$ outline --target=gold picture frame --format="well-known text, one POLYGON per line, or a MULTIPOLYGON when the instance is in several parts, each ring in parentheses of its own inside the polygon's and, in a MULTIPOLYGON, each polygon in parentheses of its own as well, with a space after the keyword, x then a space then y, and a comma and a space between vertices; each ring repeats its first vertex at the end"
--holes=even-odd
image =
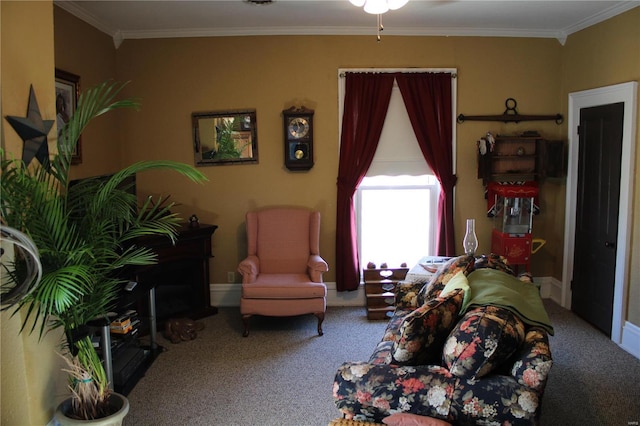
POLYGON ((243 164, 253 164, 258 163, 257 129, 256 110, 252 109, 223 111, 211 112, 192 112, 192 128, 195 166, 243 164))

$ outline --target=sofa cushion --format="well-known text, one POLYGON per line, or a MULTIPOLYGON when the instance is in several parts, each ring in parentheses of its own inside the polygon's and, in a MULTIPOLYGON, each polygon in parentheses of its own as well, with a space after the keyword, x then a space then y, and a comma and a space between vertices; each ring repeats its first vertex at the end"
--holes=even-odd
POLYGON ((510 358, 524 341, 524 323, 513 313, 508 309, 492 306, 483 306, 470 309, 456 325, 448 337, 444 346, 442 357, 443 364, 447 366, 452 374, 461 378, 478 379, 488 374, 510 358))
POLYGON ((458 272, 463 271, 465 276, 474 270, 475 258, 471 255, 462 255, 451 259, 444 263, 438 270, 429 282, 425 284, 418 294, 417 305, 421 306, 426 302, 439 296, 442 290, 449 280, 453 278, 458 272))
POLYGON ((439 362, 444 342, 458 320, 458 314, 461 308, 464 295, 464 290, 457 289, 452 292, 428 301, 423 305, 404 317, 403 321, 400 327, 399 337, 393 345, 392 355, 394 363, 406 365, 419 365, 439 362))

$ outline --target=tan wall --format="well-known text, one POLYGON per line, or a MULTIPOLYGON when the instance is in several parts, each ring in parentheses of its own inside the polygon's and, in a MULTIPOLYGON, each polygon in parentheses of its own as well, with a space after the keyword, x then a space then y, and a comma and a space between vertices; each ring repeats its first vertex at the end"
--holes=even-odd
MULTIPOLYGON (((640 81, 640 8, 636 8, 626 13, 570 36, 563 51, 562 90, 563 109, 567 110, 568 93, 632 81, 640 81)), ((635 325, 640 325, 640 306, 637 302, 640 298, 640 217, 637 213, 640 209, 640 130, 636 135, 635 184, 634 188, 632 230, 619 230, 619 232, 632 232, 631 250, 630 254, 631 268, 629 277, 628 310, 628 320, 635 325)), ((640 126, 640 108, 638 108, 637 122, 640 126)))
MULTIPOLYGON (((130 94, 143 98, 143 110, 135 115, 128 114, 122 123, 126 158, 131 162, 147 158, 169 158, 193 164, 190 114, 195 111, 253 108, 257 109, 259 161, 257 165, 218 166, 200 168, 210 179, 204 186, 198 186, 166 174, 138 179, 141 191, 170 194, 173 200, 181 204, 177 209, 186 216, 196 213, 203 222, 211 222, 220 226, 213 239, 215 257, 212 262, 212 283, 225 283, 227 271, 234 271, 246 252, 244 240, 244 215, 247 210, 268 205, 303 205, 320 210, 322 217, 321 252, 330 265, 335 265, 335 204, 338 161, 338 69, 352 67, 453 67, 458 69, 458 111, 467 114, 498 114, 503 112, 505 99, 512 96, 518 100, 520 113, 555 114, 560 109, 559 82, 561 45, 555 40, 503 38, 384 37, 382 43, 376 43, 375 37, 357 36, 272 36, 266 37, 192 38, 144 40, 126 40, 117 52, 118 78, 133 81, 128 89, 130 94), (289 173, 283 166, 282 109, 302 104, 315 110, 315 166, 308 172, 289 173)), ((481 252, 489 252, 491 223, 487 216, 481 181, 476 178, 476 140, 490 130, 499 133, 537 129, 551 137, 558 138, 561 127, 552 122, 512 124, 467 122, 458 126, 456 240, 462 241, 466 217, 477 218, 481 252)), ((536 237, 561 240, 561 232, 546 233, 546 225, 555 215, 555 206, 547 202, 534 227, 536 237)), ((540 263, 537 257, 533 261, 534 272, 560 276, 560 271, 540 263)), ((551 258, 561 257, 561 246, 548 243, 551 258)), ((325 277, 328 282, 336 279, 332 269, 325 277)))
MULTIPOLYGON (((53 6, 51 1, 33 2, 14 2, 0 1, 1 30, 2 115, 25 116, 29 98, 29 85, 33 85, 43 119, 55 119, 54 61, 53 48, 53 6)), ((51 418, 55 407, 64 397, 64 377, 60 369, 61 365, 54 352, 59 342, 59 334, 52 333, 40 343, 37 335, 18 334, 22 315, 11 316, 9 312, 2 312, 0 319, 1 383, 0 420, 2 425, 46 424, 51 418)), ((21 157, 23 142, 9 124, 2 118, 2 147, 17 158, 21 157)), ((51 150, 54 140, 49 139, 51 150)), ((51 130, 50 136, 55 135, 55 130, 51 130)))

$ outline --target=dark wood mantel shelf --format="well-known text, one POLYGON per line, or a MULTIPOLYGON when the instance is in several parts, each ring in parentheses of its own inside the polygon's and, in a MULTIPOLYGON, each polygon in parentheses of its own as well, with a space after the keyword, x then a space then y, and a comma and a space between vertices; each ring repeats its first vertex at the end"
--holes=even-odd
POLYGON ((211 242, 213 233, 217 230, 217 225, 200 224, 194 228, 188 224, 184 224, 179 228, 176 243, 172 244, 169 238, 156 236, 140 238, 136 243, 152 248, 158 256, 158 263, 149 267, 141 268, 136 271, 136 279, 140 288, 156 287, 156 306, 158 322, 162 322, 170 318, 187 317, 193 319, 197 319, 217 313, 217 308, 210 305, 210 292, 209 288, 210 278, 209 261, 212 256, 211 242))

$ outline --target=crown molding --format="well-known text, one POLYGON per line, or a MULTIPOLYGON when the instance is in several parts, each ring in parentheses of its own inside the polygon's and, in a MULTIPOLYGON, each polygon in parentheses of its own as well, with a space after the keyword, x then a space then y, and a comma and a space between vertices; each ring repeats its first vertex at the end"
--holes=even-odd
POLYGON ((614 5, 609 8, 604 10, 599 13, 581 21, 567 28, 563 29, 562 33, 564 34, 565 38, 570 35, 581 30, 589 27, 609 19, 623 13, 640 6, 640 1, 636 0, 629 0, 615 5, 614 5))
MULTIPOLYGON (((376 35, 376 29, 374 25, 370 27, 337 27, 333 26, 267 27, 211 28, 168 30, 154 30, 126 31, 110 27, 88 12, 82 7, 79 0, 54 0, 54 4, 112 37, 117 50, 125 39, 179 38, 196 37, 266 36, 275 35, 357 35, 367 36, 376 35)), ((599 13, 561 30, 535 30, 523 28, 515 29, 452 27, 405 27, 401 28, 385 27, 383 36, 430 36, 505 37, 541 38, 556 38, 563 46, 569 35, 640 6, 640 0, 627 0, 622 3, 618 3, 599 13)))
MULTIPOLYGON (((179 38, 188 37, 213 37, 246 36, 291 35, 376 35, 376 26, 366 27, 322 27, 263 27, 259 28, 253 27, 226 29, 220 29, 206 28, 183 30, 126 31, 121 32, 123 39, 179 38)), ((386 26, 383 35, 410 36, 465 36, 508 37, 557 38, 563 34, 556 31, 512 29, 480 29, 456 27, 430 28, 409 27, 395 28, 386 26)))
POLYGON ((81 6, 79 1, 65 0, 54 0, 54 5, 58 6, 71 14, 112 37, 114 37, 118 32, 118 30, 105 24, 96 17, 86 11, 86 9, 81 6))

